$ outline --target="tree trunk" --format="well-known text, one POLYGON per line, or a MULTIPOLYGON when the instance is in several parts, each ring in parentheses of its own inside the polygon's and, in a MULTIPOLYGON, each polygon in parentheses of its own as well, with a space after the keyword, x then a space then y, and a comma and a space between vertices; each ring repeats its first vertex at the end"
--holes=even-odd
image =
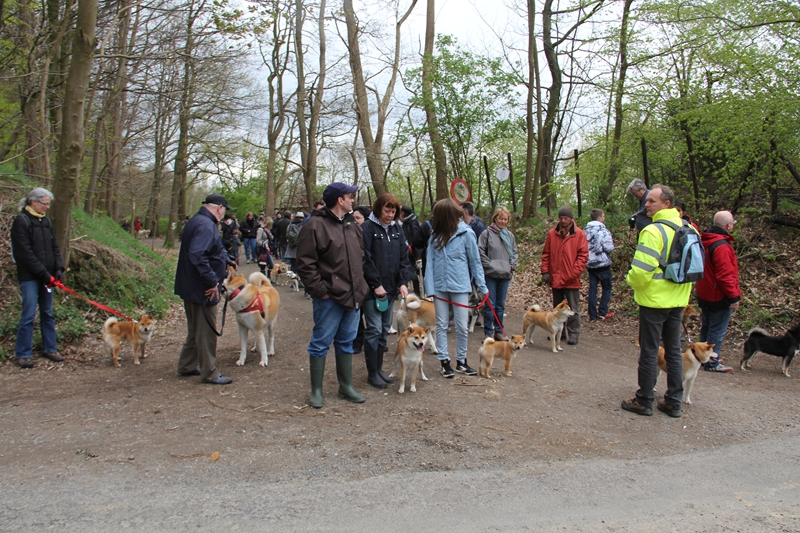
POLYGON ((561 102, 562 74, 552 36, 552 19, 553 15, 552 8, 553 0, 545 0, 542 14, 543 26, 543 48, 551 76, 551 81, 542 137, 538 146, 544 151, 542 157, 543 165, 540 171, 542 189, 541 194, 548 207, 555 207, 555 192, 551 189, 550 184, 554 162, 554 156, 552 152, 553 140, 553 131, 557 118, 561 102))
POLYGON ((355 103, 358 126, 361 135, 367 161, 368 168, 376 194, 380 195, 386 192, 381 146, 375 142, 371 126, 367 90, 362 67, 358 36, 359 29, 355 17, 352 0, 343 0, 343 6, 347 28, 349 61, 353 78, 355 103))
POLYGON ((620 67, 615 89, 614 108, 615 121, 614 128, 608 178, 600 187, 599 194, 601 205, 606 208, 611 200, 613 187, 618 176, 620 165, 619 156, 623 123, 623 107, 622 102, 628 64, 627 46, 628 42, 628 21, 633 0, 625 0, 621 22, 619 51, 620 67))
POLYGON ((79 0, 77 18, 72 49, 72 57, 65 87, 65 94, 63 108, 63 117, 54 187, 53 223, 56 237, 65 265, 69 265, 69 240, 73 199, 76 193, 80 168, 84 147, 84 102, 91 71, 95 42, 95 30, 98 6, 98 0, 79 0))
POLYGON ((529 218, 535 211, 538 195, 538 178, 541 162, 540 155, 541 151, 537 150, 534 161, 534 146, 541 137, 542 130, 540 88, 538 72, 538 54, 535 36, 535 14, 536 4, 535 0, 528 0, 528 49, 528 76, 526 106, 526 171, 525 189, 523 203, 523 218, 529 218), (536 127, 535 132, 533 119, 534 103, 536 108, 536 127))
POLYGON ((423 101, 435 163, 436 187, 436 201, 449 197, 449 190, 447 176, 447 158, 439 130, 435 109, 432 86, 433 68, 433 54, 435 38, 435 0, 427 0, 426 24, 422 79, 423 101))

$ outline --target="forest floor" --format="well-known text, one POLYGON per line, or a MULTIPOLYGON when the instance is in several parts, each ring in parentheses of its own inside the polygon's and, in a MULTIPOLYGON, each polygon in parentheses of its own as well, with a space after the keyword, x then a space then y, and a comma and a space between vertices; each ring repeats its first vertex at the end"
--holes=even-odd
MULTIPOLYGON (((736 370, 728 374, 700 373, 682 419, 673 419, 657 411, 649 419, 620 410, 620 400, 631 397, 636 389, 636 323, 622 312, 608 321, 589 322, 584 314, 579 344, 551 354, 544 332, 536 331, 533 344, 522 349, 512 362, 513 377, 504 377, 497 361, 490 378, 456 376, 454 380, 441 378, 436 357, 426 351, 425 367, 429 382, 417 381, 417 393, 398 394, 396 383, 383 391, 367 386, 363 356, 354 355, 354 384, 367 400, 358 406, 337 398, 334 359, 329 356, 324 384, 325 404, 321 410, 308 408, 309 383, 307 346, 312 327, 311 301, 280 286, 281 306, 276 328, 276 354, 263 369, 251 352, 244 367, 236 367, 240 345, 236 323, 230 313, 217 351, 219 369, 234 380, 230 386, 202 385, 198 377, 184 378, 176 373, 177 357, 187 330, 181 307, 159 322, 141 365, 133 366, 129 346, 122 347, 121 368, 115 368, 101 339, 93 336, 63 350, 66 361, 57 365, 36 356, 34 369, 22 370, 10 361, 0 367, 0 418, 5 422, 0 438, 0 469, 5 479, 64 479, 78 473, 121 472, 143 478, 166 475, 180 479, 224 472, 240 479, 275 481, 318 478, 362 479, 390 472, 447 471, 517 467, 530 461, 609 458, 642 459, 751 442, 794 431, 799 427, 800 379, 781 375, 779 358, 756 355, 752 370, 741 372, 738 367, 742 338, 728 338, 722 356, 736 370)), ((483 332, 478 328, 469 338, 469 363, 476 368, 483 332)), ((520 332, 524 308, 507 309, 507 323, 512 333, 520 332)), ((392 335, 384 369, 390 372, 397 335, 392 335)), ((663 394, 666 379, 662 375, 657 390, 663 394)), ((248 274, 253 264, 241 267, 248 274)))

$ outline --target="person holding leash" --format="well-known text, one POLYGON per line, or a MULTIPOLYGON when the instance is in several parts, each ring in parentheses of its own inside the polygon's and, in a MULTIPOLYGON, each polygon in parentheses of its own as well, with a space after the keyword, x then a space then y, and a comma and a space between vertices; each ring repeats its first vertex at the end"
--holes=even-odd
POLYGON ((483 311, 484 319, 484 332, 486 337, 492 337, 498 341, 507 341, 508 337, 503 334, 502 329, 504 318, 504 310, 507 292, 517 266, 518 253, 514 235, 507 228, 510 218, 510 211, 505 206, 499 206, 495 209, 490 226, 482 232, 478 240, 478 247, 484 272, 486 285, 489 289, 489 301, 501 323, 496 324, 492 311, 489 306, 485 306, 483 311))
POLYGON ((15 361, 22 368, 30 368, 34 366, 32 358, 34 324, 37 304, 39 308, 42 339, 42 356, 54 362, 60 362, 64 360, 58 353, 55 320, 52 310, 53 306, 53 282, 60 279, 65 269, 50 219, 46 215, 54 196, 48 189, 36 187, 19 203, 19 213, 12 222, 11 235, 12 257, 16 265, 22 300, 22 308, 17 330, 15 349, 15 361))
POLYGON ((428 242, 426 272, 424 278, 424 288, 427 295, 434 295, 437 327, 436 332, 436 344, 439 350, 438 357, 442 367, 441 374, 446 378, 453 378, 454 374, 448 353, 447 332, 449 321, 449 312, 452 304, 456 334, 456 371, 468 375, 477 375, 476 371, 469 366, 466 357, 468 338, 468 308, 469 296, 472 290, 471 279, 483 296, 488 292, 474 231, 463 221, 464 211, 453 199, 442 199, 435 204, 432 211, 432 233, 428 242))
POLYGON ((350 213, 358 187, 335 182, 327 186, 323 194, 324 208, 312 211, 310 218, 299 235, 296 260, 297 272, 306 290, 312 297, 314 327, 308 347, 311 388, 309 406, 319 409, 323 406, 323 379, 326 356, 332 342, 334 346, 339 397, 354 403, 364 403, 364 397, 352 388, 352 364, 353 342, 357 332, 361 306, 369 291, 363 270, 363 231, 350 213))
POLYGON ((364 275, 370 290, 363 307, 363 313, 366 324, 364 335, 364 351, 368 374, 368 383, 377 388, 386 388, 387 384, 394 381, 381 371, 389 330, 392 322, 394 302, 398 295, 404 299, 408 294, 407 286, 412 272, 408 244, 403 230, 398 221, 400 214, 400 205, 393 195, 386 193, 376 199, 369 217, 362 225, 364 248, 364 275))
POLYGON ((216 306, 221 299, 219 285, 227 275, 226 268, 228 264, 234 264, 223 246, 218 226, 228 210, 232 209, 223 195, 211 194, 205 198, 203 205, 184 227, 184 235, 181 244, 176 272, 174 293, 183 299, 187 323, 187 335, 179 356, 177 370, 181 376, 201 376, 203 382, 220 385, 231 384, 232 378, 221 375, 216 365, 216 306))

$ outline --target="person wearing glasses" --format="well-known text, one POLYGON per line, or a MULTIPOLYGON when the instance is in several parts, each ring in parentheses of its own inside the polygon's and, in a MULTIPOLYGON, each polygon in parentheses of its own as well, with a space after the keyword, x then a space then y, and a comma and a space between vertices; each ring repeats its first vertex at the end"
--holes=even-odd
POLYGON ((218 225, 228 211, 233 210, 223 195, 211 194, 205 198, 204 204, 185 226, 180 248, 175 281, 175 294, 183 299, 187 322, 187 336, 180 353, 177 371, 181 376, 201 376, 202 381, 210 384, 225 385, 232 382, 232 378, 221 375, 216 365, 216 351, 217 339, 216 330, 217 304, 220 300, 219 286, 227 274, 227 264, 234 265, 222 243, 218 225))
POLYGON ((53 283, 60 280, 65 268, 54 233, 52 223, 46 214, 54 197, 52 193, 46 189, 36 187, 19 203, 19 214, 14 219, 11 230, 12 257, 16 265, 22 300, 22 311, 18 325, 15 349, 15 361, 22 368, 30 368, 34 366, 32 359, 34 324, 37 306, 39 307, 42 342, 42 356, 54 362, 63 362, 63 357, 58 354, 54 315, 52 311, 53 305, 53 283))
POLYGON ((715 213, 712 226, 701 234, 702 243, 706 253, 703 278, 697 282, 697 295, 702 314, 702 325, 698 341, 714 344, 715 356, 702 366, 708 371, 727 373, 731 372, 733 368, 721 364, 720 356, 722 343, 727 330, 729 321, 733 313, 740 305, 741 294, 738 262, 733 245, 734 238, 731 234, 736 223, 732 214, 728 210, 715 213))

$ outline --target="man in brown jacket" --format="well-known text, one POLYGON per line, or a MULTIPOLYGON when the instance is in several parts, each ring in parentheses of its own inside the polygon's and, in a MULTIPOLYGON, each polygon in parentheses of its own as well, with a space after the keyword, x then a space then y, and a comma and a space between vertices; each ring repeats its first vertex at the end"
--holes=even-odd
POLYGON ((586 236, 583 230, 575 224, 572 207, 565 205, 558 212, 559 224, 548 232, 542 256, 541 272, 543 281, 552 288, 553 300, 554 307, 566 299, 575 314, 567 320, 565 331, 568 337, 568 345, 577 345, 580 332, 580 303, 581 273, 585 270, 588 260, 588 245, 586 236))
POLYGON ((357 333, 361 305, 369 291, 363 272, 363 232, 350 213, 357 187, 334 181, 325 190, 322 197, 326 207, 313 211, 298 237, 296 265, 297 272, 313 302, 314 327, 308 348, 310 364, 311 392, 310 406, 321 409, 323 402, 322 385, 326 355, 332 342, 335 350, 337 376, 339 383, 339 397, 355 403, 363 403, 365 398, 352 388, 352 344, 357 333))

